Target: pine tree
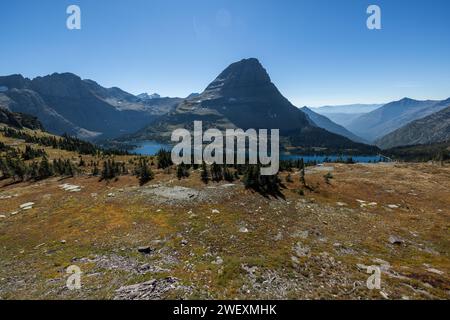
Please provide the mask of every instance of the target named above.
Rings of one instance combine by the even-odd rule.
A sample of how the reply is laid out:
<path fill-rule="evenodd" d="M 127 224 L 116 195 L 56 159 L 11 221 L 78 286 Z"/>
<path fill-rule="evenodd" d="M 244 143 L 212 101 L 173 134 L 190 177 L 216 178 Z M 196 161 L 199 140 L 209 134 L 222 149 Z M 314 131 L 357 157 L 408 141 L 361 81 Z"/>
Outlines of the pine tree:
<path fill-rule="evenodd" d="M 146 159 L 140 159 L 139 163 L 136 169 L 136 175 L 138 176 L 140 185 L 142 186 L 143 185 L 154 178 L 154 174 L 148 164 Z"/>
<path fill-rule="evenodd" d="M 34 160 L 29 169 L 29 178 L 33 180 L 38 180 L 39 178 L 39 166 L 37 162 L 36 163 Z"/>
<path fill-rule="evenodd" d="M 11 169 L 8 165 L 7 161 L 5 158 L 1 158 L 0 161 L 0 170 L 2 174 L 2 179 L 7 179 L 12 177 L 13 173 Z"/>
<path fill-rule="evenodd" d="M 37 178 L 40 179 L 45 179 L 53 175 L 53 170 L 51 165 L 48 160 L 46 156 L 44 156 L 41 161 L 39 165 Z"/>
<path fill-rule="evenodd" d="M 164 169 L 169 167 L 173 165 L 173 163 L 171 159 L 171 153 L 167 151 L 164 149 L 160 149 L 157 154 L 158 168 L 160 169 Z"/>
<path fill-rule="evenodd" d="M 246 188 L 250 188 L 255 190 L 259 190 L 260 188 L 260 167 L 257 165 L 248 165 L 243 178 L 243 182 Z"/>
<path fill-rule="evenodd" d="M 100 171 L 96 163 L 94 163 L 92 171 L 92 175 L 94 176 L 98 176 L 100 172 Z"/>
<path fill-rule="evenodd" d="M 300 181 L 304 187 L 306 187 L 305 172 L 305 166 L 303 158 L 300 161 Z"/>
<path fill-rule="evenodd" d="M 223 169 L 223 171 L 224 179 L 229 182 L 233 182 L 235 179 L 235 177 L 228 167 L 225 165 Z"/>
<path fill-rule="evenodd" d="M 111 161 L 108 159 L 109 160 L 105 161 L 104 160 L 103 167 L 101 174 L 100 180 L 107 180 L 111 179 L 112 175 Z"/>
<path fill-rule="evenodd" d="M 189 177 L 189 174 L 190 176 L 188 168 L 184 163 L 182 163 L 177 166 L 177 177 L 180 181 L 182 178 Z"/>
<path fill-rule="evenodd" d="M 209 179 L 209 175 L 206 164 L 203 160 L 201 168 L 201 180 L 206 184 L 208 183 L 210 178 Z"/>
<path fill-rule="evenodd" d="M 64 175 L 71 177 L 73 177 L 75 173 L 74 167 L 69 159 L 66 159 L 65 163 L 64 161 Z"/>
<path fill-rule="evenodd" d="M 219 182 L 219 181 L 223 180 L 223 178 L 222 167 L 215 162 L 211 165 L 211 179 L 214 181 Z"/>

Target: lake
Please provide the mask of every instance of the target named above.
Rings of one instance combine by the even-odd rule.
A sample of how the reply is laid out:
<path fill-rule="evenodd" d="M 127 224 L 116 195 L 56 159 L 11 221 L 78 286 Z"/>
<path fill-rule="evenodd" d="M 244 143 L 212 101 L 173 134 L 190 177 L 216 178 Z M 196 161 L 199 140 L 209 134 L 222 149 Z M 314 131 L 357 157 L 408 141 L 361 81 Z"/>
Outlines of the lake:
<path fill-rule="evenodd" d="M 169 151 L 172 149 L 172 146 L 165 144 L 159 143 L 155 141 L 145 141 L 138 144 L 138 145 L 136 149 L 131 150 L 131 152 L 142 155 L 150 155 L 150 156 L 154 155 L 161 149 L 165 149 Z"/>
<path fill-rule="evenodd" d="M 332 162 L 336 161 L 340 159 L 346 160 L 351 157 L 354 162 L 362 163 L 377 162 L 382 162 L 383 158 L 378 155 L 362 156 L 340 155 L 330 155 L 326 156 L 322 155 L 300 155 L 282 154 L 280 157 L 281 160 L 295 160 L 303 158 L 305 162 L 310 162 L 323 163 L 327 159 Z M 140 143 L 137 148 L 133 149 L 132 152 L 143 155 L 155 155 L 159 150 L 163 148 L 169 151 L 172 149 L 172 146 L 168 144 L 164 144 L 154 141 L 145 141 Z"/>

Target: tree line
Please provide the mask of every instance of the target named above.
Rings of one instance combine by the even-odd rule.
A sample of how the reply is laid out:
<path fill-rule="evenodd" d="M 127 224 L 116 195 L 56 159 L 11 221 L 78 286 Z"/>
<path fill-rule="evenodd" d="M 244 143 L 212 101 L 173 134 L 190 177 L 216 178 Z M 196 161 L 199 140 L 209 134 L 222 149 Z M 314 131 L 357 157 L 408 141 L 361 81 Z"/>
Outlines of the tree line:
<path fill-rule="evenodd" d="M 93 156 L 102 154 L 107 155 L 128 155 L 129 153 L 123 150 L 109 149 L 103 149 L 89 142 L 84 141 L 75 137 L 72 137 L 66 134 L 60 137 L 52 136 L 39 136 L 35 134 L 31 134 L 24 131 L 5 127 L 1 131 L 5 137 L 24 140 L 27 143 L 40 145 L 57 149 L 75 152 L 85 155 L 93 155 Z"/>

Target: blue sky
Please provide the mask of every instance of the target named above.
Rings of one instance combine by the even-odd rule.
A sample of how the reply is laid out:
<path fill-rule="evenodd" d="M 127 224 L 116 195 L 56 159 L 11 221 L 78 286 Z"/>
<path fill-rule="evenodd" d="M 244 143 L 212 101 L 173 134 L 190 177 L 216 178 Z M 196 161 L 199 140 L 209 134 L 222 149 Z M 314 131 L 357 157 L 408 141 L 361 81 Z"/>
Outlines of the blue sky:
<path fill-rule="evenodd" d="M 235 0 L 231 1 L 211 0 L 24 0 L 2 0 L 0 4 L 0 30 L 2 38 L 0 49 L 0 75 L 19 73 L 31 77 L 58 72 L 72 72 L 108 87 L 117 86 L 132 93 L 155 92 L 169 96 L 186 96 L 192 92 L 201 92 L 227 65 L 242 58 L 255 57 L 260 60 L 281 92 L 297 106 L 316 106 L 334 104 L 387 102 L 407 96 L 419 99 L 442 99 L 450 97 L 450 1 L 446 0 L 305 0 L 279 1 L 259 0 Z M 66 7 L 71 4 L 79 5 L 82 13 L 82 30 L 71 30 L 66 29 Z M 368 30 L 366 26 L 366 9 L 371 4 L 380 5 L 382 12 L 382 30 Z"/>

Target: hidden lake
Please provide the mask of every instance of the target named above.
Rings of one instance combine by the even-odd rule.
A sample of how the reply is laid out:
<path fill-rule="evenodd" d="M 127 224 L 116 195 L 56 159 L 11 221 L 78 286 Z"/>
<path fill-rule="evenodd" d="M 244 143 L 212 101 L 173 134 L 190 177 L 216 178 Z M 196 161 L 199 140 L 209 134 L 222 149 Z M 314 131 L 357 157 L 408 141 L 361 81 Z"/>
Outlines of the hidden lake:
<path fill-rule="evenodd" d="M 313 155 L 309 154 L 305 155 L 293 154 L 281 154 L 280 157 L 281 160 L 295 160 L 303 158 L 306 163 L 311 162 L 318 163 L 329 162 L 346 161 L 351 158 L 353 162 L 360 163 L 370 163 L 385 162 L 386 158 L 380 155 L 347 155 L 343 154 L 325 155 Z M 161 143 L 156 141 L 144 141 L 136 144 L 136 148 L 129 151 L 138 155 L 145 155 L 152 156 L 156 154 L 159 150 L 164 149 L 168 151 L 172 149 L 172 145 L 168 144 Z"/>

